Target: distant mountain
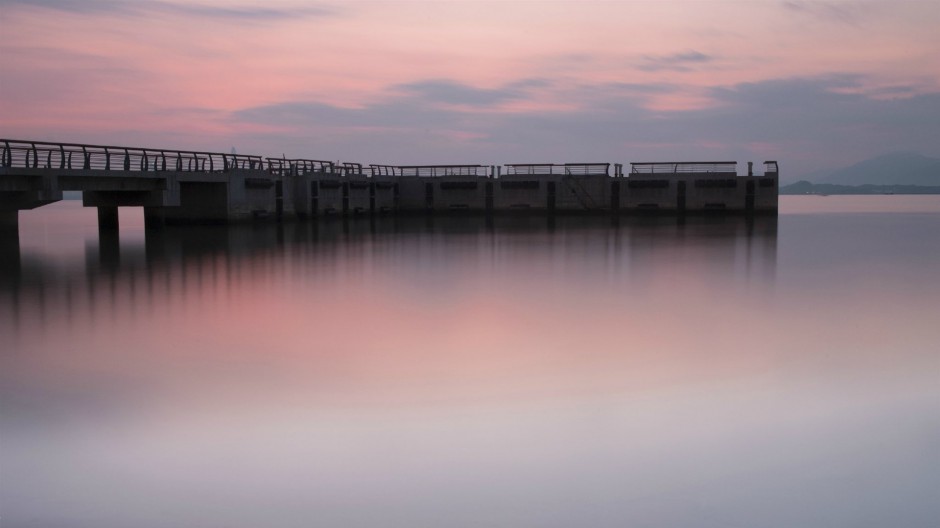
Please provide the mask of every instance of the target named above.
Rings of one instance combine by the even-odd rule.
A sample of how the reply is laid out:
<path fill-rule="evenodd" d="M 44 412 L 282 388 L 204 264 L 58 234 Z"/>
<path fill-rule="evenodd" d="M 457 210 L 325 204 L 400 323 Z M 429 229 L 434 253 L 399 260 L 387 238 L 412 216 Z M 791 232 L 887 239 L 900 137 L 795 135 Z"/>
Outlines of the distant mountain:
<path fill-rule="evenodd" d="M 896 152 L 866 160 L 846 168 L 833 171 L 826 175 L 820 175 L 812 178 L 813 183 L 844 185 L 907 185 L 940 186 L 940 158 L 931 158 L 912 152 Z"/>
<path fill-rule="evenodd" d="M 798 195 L 807 194 L 830 195 L 864 194 L 868 195 L 877 194 L 940 194 L 940 186 L 900 185 L 875 185 L 871 184 L 857 185 L 814 184 L 804 179 L 793 184 L 780 186 L 779 195 Z"/>

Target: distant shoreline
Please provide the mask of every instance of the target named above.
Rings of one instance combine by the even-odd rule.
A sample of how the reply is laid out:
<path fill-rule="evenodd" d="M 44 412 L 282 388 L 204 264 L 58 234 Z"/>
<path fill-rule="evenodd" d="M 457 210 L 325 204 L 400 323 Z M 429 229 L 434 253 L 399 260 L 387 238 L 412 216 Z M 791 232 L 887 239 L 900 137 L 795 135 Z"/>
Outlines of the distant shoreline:
<path fill-rule="evenodd" d="M 905 195 L 923 195 L 940 194 L 940 186 L 902 185 L 876 185 L 872 184 L 858 185 L 814 184 L 805 180 L 788 185 L 780 186 L 779 195 Z"/>

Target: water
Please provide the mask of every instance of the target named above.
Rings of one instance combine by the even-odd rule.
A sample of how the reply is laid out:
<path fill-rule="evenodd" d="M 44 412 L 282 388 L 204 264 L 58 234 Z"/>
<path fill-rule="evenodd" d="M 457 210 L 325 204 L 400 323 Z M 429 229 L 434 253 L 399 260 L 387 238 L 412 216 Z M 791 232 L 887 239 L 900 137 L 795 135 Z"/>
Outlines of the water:
<path fill-rule="evenodd" d="M 171 230 L 145 238 L 139 211 L 123 210 L 121 234 L 99 240 L 94 212 L 68 201 L 21 214 L 19 244 L 5 242 L 0 307 L 0 525 L 6 527 L 276 527 L 557 526 L 936 527 L 940 520 L 940 196 L 876 196 L 872 197 L 781 197 L 780 219 L 625 219 L 621 220 L 545 219 L 407 219 L 256 228 Z"/>

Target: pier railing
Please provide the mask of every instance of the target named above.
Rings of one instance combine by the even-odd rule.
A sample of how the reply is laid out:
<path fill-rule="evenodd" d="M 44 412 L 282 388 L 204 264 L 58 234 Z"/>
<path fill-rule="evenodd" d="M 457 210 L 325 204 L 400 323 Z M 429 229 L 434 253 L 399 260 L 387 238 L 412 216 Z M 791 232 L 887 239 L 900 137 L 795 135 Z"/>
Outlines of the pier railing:
<path fill-rule="evenodd" d="M 310 159 L 265 158 L 253 155 L 180 150 L 0 139 L 0 168 L 153 172 L 160 171 L 195 172 L 226 172 L 237 169 L 264 170 L 284 176 L 317 173 L 344 176 L 368 176 L 435 177 L 455 176 L 497 177 L 501 170 L 494 166 L 465 164 L 443 165 L 387 165 L 373 164 L 366 167 L 359 163 L 343 163 Z M 686 161 L 682 162 L 653 162 L 631 163 L 631 174 L 715 174 L 728 175 L 737 173 L 737 161 Z M 562 175 L 566 176 L 609 175 L 610 163 L 598 163 L 530 164 L 506 164 L 506 175 Z M 777 161 L 764 161 L 765 175 L 778 175 Z M 623 177 L 622 164 L 615 164 L 615 177 Z"/>
<path fill-rule="evenodd" d="M 488 177 L 490 173 L 490 167 L 485 165 L 419 165 L 403 166 L 381 165 L 374 164 L 369 166 L 372 176 L 394 176 L 429 177 L 462 176 Z"/>
<path fill-rule="evenodd" d="M 0 166 L 5 167 L 48 169 L 136 171 L 142 172 L 155 171 L 225 172 L 235 169 L 264 169 L 261 156 L 191 151 L 64 143 L 38 142 L 0 139 Z"/>
<path fill-rule="evenodd" d="M 609 175 L 609 171 L 610 163 L 568 163 L 564 164 L 507 164 L 507 175 Z"/>
<path fill-rule="evenodd" d="M 732 173 L 736 173 L 737 162 L 733 161 L 718 161 L 714 162 L 653 162 L 631 163 L 631 174 L 678 174 L 701 173 L 719 173 L 723 174 Z"/>
<path fill-rule="evenodd" d="M 347 162 L 343 162 L 339 168 L 340 174 L 342 176 L 355 176 L 370 175 L 363 172 L 363 167 L 361 163 Z"/>
<path fill-rule="evenodd" d="M 302 159 L 270 158 L 266 158 L 268 169 L 271 173 L 282 175 L 291 175 L 293 170 L 300 175 L 311 173 L 335 173 L 335 167 L 333 162 L 324 160 Z"/>
<path fill-rule="evenodd" d="M 778 173 L 778 166 L 776 161 L 764 161 L 764 175 L 771 175 L 776 176 Z"/>

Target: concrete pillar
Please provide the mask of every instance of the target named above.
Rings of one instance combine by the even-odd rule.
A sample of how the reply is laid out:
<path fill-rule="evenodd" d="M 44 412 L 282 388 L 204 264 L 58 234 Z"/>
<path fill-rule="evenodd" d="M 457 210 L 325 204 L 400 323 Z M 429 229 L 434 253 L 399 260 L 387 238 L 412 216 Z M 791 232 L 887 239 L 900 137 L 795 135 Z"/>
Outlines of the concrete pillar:
<path fill-rule="evenodd" d="M 18 230 L 15 223 L 11 227 L 9 223 L 8 211 L 2 211 L 0 214 L 0 285 L 7 284 L 15 285 L 19 281 L 21 269 L 20 247 Z M 17 212 L 13 211 L 13 221 L 15 222 Z"/>
<path fill-rule="evenodd" d="M 165 209 L 161 207 L 144 207 L 144 221 L 146 230 L 162 229 L 165 224 Z"/>
<path fill-rule="evenodd" d="M 98 217 L 98 223 L 99 231 L 108 230 L 118 230 L 119 226 L 118 210 L 117 207 L 103 206 L 97 207 Z"/>
<path fill-rule="evenodd" d="M 14 231 L 18 232 L 18 210 L 11 210 L 7 211 L 0 211 L 0 231 Z"/>

